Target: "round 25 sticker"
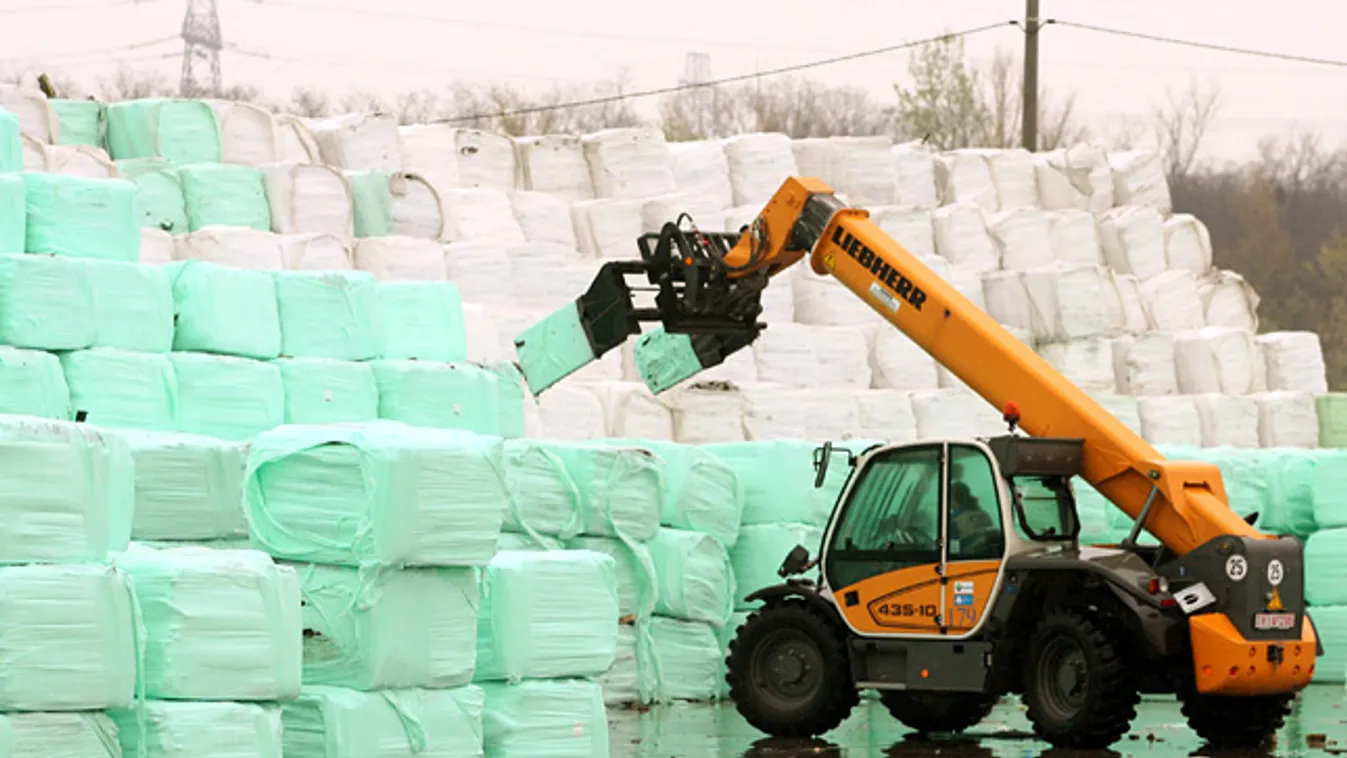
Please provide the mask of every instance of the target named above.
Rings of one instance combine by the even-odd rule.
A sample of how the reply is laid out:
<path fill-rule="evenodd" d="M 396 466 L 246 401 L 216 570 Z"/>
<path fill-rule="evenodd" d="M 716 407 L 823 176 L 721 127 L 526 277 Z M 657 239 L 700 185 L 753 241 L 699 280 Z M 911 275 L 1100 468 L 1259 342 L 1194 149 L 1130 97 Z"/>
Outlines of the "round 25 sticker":
<path fill-rule="evenodd" d="M 1284 576 L 1284 567 L 1281 561 L 1277 559 L 1272 559 L 1267 566 L 1267 578 L 1269 583 L 1275 587 L 1282 583 Z"/>
<path fill-rule="evenodd" d="M 1226 572 L 1229 579 L 1233 581 L 1242 581 L 1247 574 L 1248 567 L 1246 558 L 1241 555 L 1233 555 L 1227 560 L 1226 567 Z"/>

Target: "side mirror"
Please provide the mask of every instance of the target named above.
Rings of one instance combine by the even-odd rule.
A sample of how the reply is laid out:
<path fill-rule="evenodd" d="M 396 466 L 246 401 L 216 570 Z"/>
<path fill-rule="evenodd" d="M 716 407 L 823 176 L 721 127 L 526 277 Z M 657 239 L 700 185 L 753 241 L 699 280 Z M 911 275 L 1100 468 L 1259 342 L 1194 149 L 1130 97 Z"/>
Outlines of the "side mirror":
<path fill-rule="evenodd" d="M 833 447 L 831 441 L 824 443 L 822 447 L 814 450 L 813 460 L 816 476 L 814 485 L 816 489 L 822 487 L 826 477 L 827 471 L 832 454 Z"/>
<path fill-rule="evenodd" d="M 809 551 L 803 545 L 797 545 L 786 557 L 778 571 L 778 576 L 785 577 L 802 573 L 808 569 L 811 563 Z"/>

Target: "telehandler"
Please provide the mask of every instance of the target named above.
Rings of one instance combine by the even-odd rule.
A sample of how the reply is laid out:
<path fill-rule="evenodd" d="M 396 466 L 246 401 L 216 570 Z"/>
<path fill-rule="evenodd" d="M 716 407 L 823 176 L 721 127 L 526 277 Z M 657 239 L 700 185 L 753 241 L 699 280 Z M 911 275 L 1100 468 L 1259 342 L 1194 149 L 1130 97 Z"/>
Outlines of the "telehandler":
<path fill-rule="evenodd" d="M 726 659 L 731 698 L 748 722 L 772 736 L 814 737 L 845 721 L 864 689 L 876 689 L 893 717 L 919 733 L 958 733 L 979 724 L 1003 695 L 1020 694 L 1037 736 L 1057 747 L 1102 749 L 1126 735 L 1142 694 L 1176 695 L 1190 728 L 1214 747 L 1255 746 L 1279 729 L 1297 693 L 1311 681 L 1322 647 L 1304 604 L 1303 546 L 1296 538 L 1262 534 L 1232 510 L 1217 466 L 1167 459 L 878 227 L 864 209 L 848 207 L 819 179 L 789 178 L 754 221 L 736 234 L 701 232 L 685 216 L 638 240 L 641 260 L 608 262 L 578 300 L 516 338 L 520 367 L 535 394 L 637 335 L 636 365 L 652 391 L 662 392 L 752 343 L 762 331 L 760 296 L 770 279 L 805 257 L 816 274 L 832 276 L 1004 414 L 1009 433 L 993 438 L 939 439 L 839 452 L 826 443 L 814 455 L 819 483 L 836 455 L 852 467 L 815 558 L 801 545 L 784 558 L 779 586 L 757 588 L 747 597 L 762 604 L 737 631 Z M 1079 476 L 1135 521 L 1129 536 L 1117 545 L 1082 546 L 1071 481 Z M 626 276 L 643 276 L 654 293 L 654 307 L 637 307 Z M 1143 528 L 1159 541 L 1158 547 L 1137 544 Z M 641 322 L 658 322 L 661 326 L 641 336 Z"/>

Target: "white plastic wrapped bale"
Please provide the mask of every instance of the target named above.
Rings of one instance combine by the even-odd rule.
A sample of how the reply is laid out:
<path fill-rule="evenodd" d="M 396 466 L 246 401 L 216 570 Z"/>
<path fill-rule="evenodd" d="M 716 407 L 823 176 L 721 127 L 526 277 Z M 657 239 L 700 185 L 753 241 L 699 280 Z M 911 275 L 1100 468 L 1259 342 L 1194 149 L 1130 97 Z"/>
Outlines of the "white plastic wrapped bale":
<path fill-rule="evenodd" d="M 1051 343 L 1040 346 L 1039 351 L 1043 358 L 1076 386 L 1085 391 L 1111 393 L 1116 392 L 1116 385 L 1111 344 L 1107 339 L 1095 337 L 1076 340 L 1064 343 Z"/>
<path fill-rule="evenodd" d="M 354 199 L 350 182 L 342 172 L 326 166 L 290 163 L 268 165 L 262 168 L 271 217 L 272 231 L 282 234 L 298 234 L 321 233 L 349 239 L 354 233 Z"/>
<path fill-rule="evenodd" d="M 1257 310 L 1261 299 L 1243 277 L 1232 271 L 1214 270 L 1199 281 L 1199 295 L 1202 302 L 1206 323 L 1211 326 L 1223 326 L 1256 332 L 1259 325 Z"/>
<path fill-rule="evenodd" d="M 984 152 L 997 193 L 997 210 L 1009 211 L 1021 208 L 1036 208 L 1039 204 L 1039 196 L 1035 166 L 1032 155 L 1028 150 L 1021 148 L 988 150 Z"/>
<path fill-rule="evenodd" d="M 872 439 L 896 442 L 916 441 L 917 437 L 917 427 L 912 402 L 908 391 L 892 389 L 861 390 L 854 394 L 857 411 L 856 436 L 861 439 Z"/>
<path fill-rule="evenodd" d="M 942 389 L 913 392 L 911 397 L 919 438 L 928 439 L 958 437 L 1003 433 L 1004 423 L 1000 413 L 979 396 L 968 390 L 960 389 Z"/>
<path fill-rule="evenodd" d="M 132 577 L 145 629 L 143 684 L 145 695 L 154 699 L 260 701 L 287 700 L 298 696 L 301 684 L 302 635 L 299 582 L 293 568 L 276 565 L 268 555 L 254 550 L 224 550 L 202 547 L 186 547 L 158 550 L 133 544 L 129 550 L 116 556 L 113 563 Z"/>
<path fill-rule="evenodd" d="M 1155 330 L 1177 332 L 1200 329 L 1206 325 L 1196 278 L 1189 271 L 1166 271 L 1141 282 L 1140 287 L 1149 326 Z"/>
<path fill-rule="evenodd" d="M 1139 406 L 1137 398 L 1106 393 L 1097 393 L 1090 393 L 1092 398 L 1113 416 L 1138 435 L 1142 434 Z"/>
<path fill-rule="evenodd" d="M 838 137 L 794 139 L 792 146 L 799 172 L 803 175 L 817 177 L 832 187 L 834 191 L 847 197 L 850 203 L 861 206 L 894 204 L 897 197 L 897 174 L 892 142 L 888 137 L 876 136 Z"/>
<path fill-rule="evenodd" d="M 725 141 L 724 147 L 734 198 L 734 206 L 756 206 L 760 209 L 780 188 L 786 179 L 799 173 L 790 138 L 782 133 L 751 133 L 732 136 Z"/>
<path fill-rule="evenodd" d="M 361 424 L 314 426 L 284 426 L 259 434 L 250 446 L 245 481 L 245 505 L 252 540 L 262 549 L 278 558 L 349 566 L 484 566 L 494 553 L 509 497 L 499 471 L 503 443 L 498 439 L 455 431 L 422 429 L 395 422 L 380 421 Z"/>
<path fill-rule="evenodd" d="M 379 394 L 372 367 L 366 363 L 318 358 L 288 358 L 276 362 L 280 369 L 285 393 L 285 424 L 322 424 L 372 421 L 379 417 Z"/>
<path fill-rule="evenodd" d="M 1198 276 L 1206 275 L 1212 268 L 1212 247 L 1209 233 L 1205 224 L 1191 214 L 1175 214 L 1164 221 L 1164 228 L 1167 265 L 1170 270 L 1186 270 Z"/>
<path fill-rule="evenodd" d="M 1271 391 L 1250 396 L 1257 401 L 1259 409 L 1259 434 L 1261 446 L 1265 448 L 1318 448 L 1318 423 L 1314 394 L 1291 391 Z"/>
<path fill-rule="evenodd" d="M 1206 327 L 1198 330 L 1176 333 L 1175 338 L 1175 361 L 1179 391 L 1184 394 L 1198 394 L 1215 393 L 1231 395 L 1242 395 L 1253 392 L 1254 348 L 1253 335 L 1246 331 L 1221 327 Z"/>
<path fill-rule="evenodd" d="M 385 236 L 359 239 L 356 243 L 354 253 L 355 268 L 373 274 L 379 281 L 442 281 L 448 278 L 444 250 L 440 243 L 433 240 L 399 236 Z"/>
<path fill-rule="evenodd" d="M 19 117 L 22 133 L 46 144 L 60 144 L 60 121 L 44 93 L 40 89 L 7 84 L 0 86 L 0 107 Z"/>
<path fill-rule="evenodd" d="M 280 161 L 287 162 L 314 164 L 322 164 L 321 150 L 314 135 L 304 120 L 291 114 L 276 114 Z"/>
<path fill-rule="evenodd" d="M 185 234 L 175 236 L 173 256 L 176 261 L 196 260 L 236 269 L 277 270 L 284 268 L 284 259 L 279 236 L 271 232 L 242 227 L 226 226 L 210 226 Z"/>
<path fill-rule="evenodd" d="M 212 99 L 206 99 L 216 115 L 220 130 L 222 162 L 252 166 L 262 166 L 281 160 L 281 146 L 276 121 L 271 112 L 249 103 Z"/>
<path fill-rule="evenodd" d="M 1070 147 L 1033 155 L 1038 186 L 1039 204 L 1047 210 L 1078 210 L 1096 214 L 1103 213 L 1114 207 L 1114 186 L 1107 152 L 1100 147 L 1088 144 L 1078 144 Z"/>
<path fill-rule="evenodd" d="M 267 272 L 235 269 L 197 260 L 169 264 L 167 268 L 173 290 L 175 325 L 173 348 L 180 351 L 197 351 L 254 358 L 262 360 L 280 356 L 281 338 L 275 284 Z"/>
<path fill-rule="evenodd" d="M 1104 261 L 1095 216 L 1087 211 L 1073 210 L 1046 213 L 1050 228 L 1050 238 L 1053 257 L 1062 263 L 1097 266 L 1103 265 Z"/>
<path fill-rule="evenodd" d="M 636 241 L 644 232 L 644 200 L 620 199 L 600 199 L 575 203 L 571 208 L 571 212 L 579 248 L 585 254 L 594 258 L 631 258 L 636 252 Z"/>
<path fill-rule="evenodd" d="M 281 707 L 271 704 L 220 702 L 199 702 L 151 701 L 144 704 L 143 712 L 136 709 L 112 711 L 110 715 L 114 719 L 122 756 L 144 755 L 148 758 L 174 758 L 186 752 L 200 757 L 281 758 L 283 745 Z"/>
<path fill-rule="evenodd" d="M 442 196 L 428 180 L 420 175 L 406 172 L 359 172 L 347 171 L 346 176 L 352 189 L 354 216 L 353 225 L 356 236 L 363 237 L 395 235 L 438 240 L 444 236 L 447 227 Z"/>
<path fill-rule="evenodd" d="M 475 568 L 411 568 L 366 575 L 360 569 L 307 563 L 296 567 L 302 601 L 303 678 L 306 690 L 311 685 L 341 686 L 359 690 L 382 690 L 415 687 L 451 688 L 470 683 L 474 668 L 480 588 Z"/>
<path fill-rule="evenodd" d="M 517 170 L 515 145 L 509 137 L 473 129 L 457 129 L 456 134 L 458 161 L 459 187 L 478 188 L 504 192 L 516 189 Z"/>
<path fill-rule="evenodd" d="M 648 544 L 656 572 L 657 586 L 655 613 L 662 616 L 707 624 L 717 627 L 725 625 L 733 610 L 735 590 L 732 567 L 726 549 L 712 536 L 693 531 L 662 528 Z"/>
<path fill-rule="evenodd" d="M 1259 425 L 1260 411 L 1258 401 L 1254 397 L 1223 394 L 1200 394 L 1193 396 L 1201 424 L 1201 438 L 1204 447 L 1213 448 L 1225 447 L 1256 448 L 1260 446 Z"/>
<path fill-rule="evenodd" d="M 563 202 L 573 202 L 595 198 L 594 187 L 580 137 L 570 135 L 546 135 L 517 138 L 515 142 L 521 184 L 524 189 L 552 196 Z"/>
<path fill-rule="evenodd" d="M 0 346 L 0 414 L 27 416 L 56 420 L 69 420 L 72 416 L 70 394 L 60 362 L 56 355 L 43 351 Z"/>
<path fill-rule="evenodd" d="M 663 703 L 680 701 L 701 702 L 716 700 L 723 675 L 723 659 L 715 627 L 701 622 L 658 617 L 652 620 L 648 645 L 650 663 L 642 673 L 642 690 L 651 694 L 653 701 Z M 638 639 L 638 648 L 642 641 Z"/>
<path fill-rule="evenodd" d="M 1166 396 L 1149 396 L 1140 398 L 1138 402 L 1143 437 L 1153 445 L 1182 445 L 1199 448 L 1202 444 L 1201 419 L 1193 396 L 1170 395 Z"/>
<path fill-rule="evenodd" d="M 846 326 L 861 327 L 882 322 L 882 317 L 863 299 L 856 296 L 839 281 L 831 276 L 815 274 L 807 264 L 794 266 L 788 273 L 793 301 L 793 312 L 798 322 L 802 324 L 825 326 Z M 778 276 L 774 279 L 782 279 L 786 276 Z"/>
<path fill-rule="evenodd" d="M 637 634 L 632 624 L 621 624 L 618 628 L 616 653 L 614 663 L 607 672 L 596 678 L 596 682 L 602 687 L 605 705 L 609 707 L 634 704 L 642 701 L 642 696 L 637 648 Z"/>
<path fill-rule="evenodd" d="M 676 187 L 678 191 L 709 197 L 716 203 L 719 209 L 727 209 L 735 204 L 728 163 L 723 140 L 698 140 L 692 141 L 667 143 L 673 163 Z"/>
<path fill-rule="evenodd" d="M 1140 284 L 1136 276 L 1114 273 L 1108 272 L 1117 296 L 1108 299 L 1110 314 L 1110 333 L 1137 335 L 1147 332 L 1149 328 L 1149 320 Z"/>
<path fill-rule="evenodd" d="M 95 348 L 87 350 L 61 353 L 60 359 L 70 393 L 72 412 L 87 412 L 87 422 L 102 427 L 169 431 L 174 429 L 177 403 L 176 383 L 172 364 L 164 355 L 134 352 L 107 348 Z"/>
<path fill-rule="evenodd" d="M 282 717 L 283 755 L 329 758 L 368 758 L 374 756 L 393 758 L 475 758 L 482 755 L 483 712 L 485 697 L 481 689 L 471 686 L 449 689 L 411 689 L 365 692 L 326 686 L 307 687 L 297 701 L 284 704 Z"/>
<path fill-rule="evenodd" d="M 642 207 L 643 231 L 649 233 L 659 233 L 665 224 L 678 222 L 683 213 L 688 214 L 699 229 L 719 231 L 724 225 L 725 212 L 716 199 L 708 195 L 698 195 L 690 193 L 673 193 L 654 197 L 645 201 Z"/>
<path fill-rule="evenodd" d="M 873 206 L 869 208 L 871 220 L 909 252 L 919 257 L 928 257 L 936 255 L 936 249 L 932 213 L 930 209 L 911 206 L 891 206 Z"/>
<path fill-rule="evenodd" d="M 888 324 L 879 324 L 867 329 L 872 382 L 873 387 L 883 389 L 913 390 L 920 389 L 935 389 L 938 385 L 937 364 L 933 357 L 903 333 Z"/>
<path fill-rule="evenodd" d="M 543 435 L 548 438 L 562 440 L 591 440 L 608 436 L 604 406 L 600 398 L 590 387 L 558 385 L 550 389 L 538 399 L 538 409 L 541 421 Z"/>
<path fill-rule="evenodd" d="M 1328 391 L 1324 358 L 1319 336 L 1313 332 L 1303 331 L 1286 331 L 1259 335 L 1256 342 L 1262 349 L 1268 378 L 1267 388 L 1274 391 L 1288 391 L 1321 394 Z"/>
<path fill-rule="evenodd" d="M 434 187 L 441 190 L 459 186 L 459 174 L 457 141 L 457 129 L 447 124 L 441 123 L 400 125 L 398 129 L 401 152 L 401 169 L 422 176 Z"/>
<path fill-rule="evenodd" d="M 595 191 L 597 198 L 646 198 L 675 192 L 677 187 L 673 167 L 672 155 L 660 131 L 652 128 L 634 127 L 605 129 L 584 136 L 581 141 L 583 150 Z"/>
<path fill-rule="evenodd" d="M 1019 271 L 1006 270 L 984 272 L 980 277 L 986 312 L 1002 325 L 1026 331 L 1033 331 L 1035 310 L 1031 302 L 1023 273 Z"/>
<path fill-rule="evenodd" d="M 479 617 L 475 682 L 597 676 L 609 670 L 616 656 L 618 605 L 614 559 L 606 554 L 584 550 L 536 552 L 519 551 L 498 553 L 485 569 Z M 563 596 L 571 599 L 567 614 L 561 615 L 548 611 L 550 601 Z"/>
<path fill-rule="evenodd" d="M 743 416 L 745 408 L 743 394 L 737 387 L 729 383 L 694 381 L 665 394 L 672 410 L 674 426 L 674 441 L 686 444 L 704 444 L 743 441 L 745 437 Z"/>
<path fill-rule="evenodd" d="M 868 357 L 869 347 L 865 329 L 841 326 L 821 326 L 788 323 L 777 324 L 763 332 L 752 346 L 758 381 L 792 387 L 816 387 L 864 389 L 871 385 L 871 374 Z"/>
<path fill-rule="evenodd" d="M 178 393 L 178 404 L 176 409 L 177 431 L 229 440 L 245 440 L 257 433 L 284 424 L 284 391 L 279 368 L 272 364 L 235 357 L 189 352 L 175 352 L 167 355 L 173 364 Z"/>
<path fill-rule="evenodd" d="M 132 537 L 138 540 L 202 540 L 223 539 L 245 535 L 247 527 L 241 505 L 244 453 L 242 444 L 193 435 L 126 430 L 118 433 L 127 441 L 135 467 L 135 501 Z"/>
<path fill-rule="evenodd" d="M 609 726 L 601 685 L 589 680 L 571 679 L 551 681 L 525 681 L 513 684 L 491 683 L 481 685 L 486 694 L 486 710 L 484 718 L 484 744 L 486 754 L 498 758 L 530 758 L 540 756 L 555 758 L 589 758 L 610 756 Z"/>
<path fill-rule="evenodd" d="M 736 585 L 735 601 L 737 610 L 751 610 L 761 605 L 761 601 L 747 602 L 745 597 L 753 592 L 781 583 L 777 571 L 784 559 L 795 546 L 802 545 L 814 555 L 818 555 L 824 535 L 821 528 L 809 525 L 793 524 L 747 524 L 742 528 L 739 540 L 730 552 Z"/>
<path fill-rule="evenodd" d="M 741 387 L 743 402 L 742 431 L 744 440 L 806 439 L 810 436 L 809 422 L 811 413 L 804 403 L 831 405 L 831 399 L 819 394 L 822 390 L 796 390 L 769 384 L 750 384 Z"/>
<path fill-rule="evenodd" d="M 936 155 L 919 142 L 910 142 L 893 146 L 891 150 L 893 155 L 896 173 L 896 190 L 894 203 L 926 209 L 931 209 L 941 205 L 936 182 Z"/>
<path fill-rule="evenodd" d="M 174 261 L 175 245 L 173 236 L 166 232 L 158 229 L 142 227 L 141 232 L 141 242 L 138 262 L 143 265 L 163 265 Z"/>
<path fill-rule="evenodd" d="M 131 707 L 136 691 L 139 646 L 131 580 L 122 570 L 100 565 L 27 565 L 0 568 L 0 617 L 6 620 L 0 628 L 0 656 L 7 662 L 0 694 L 0 707 L 5 711 L 80 711 Z"/>
<path fill-rule="evenodd" d="M 379 417 L 420 427 L 463 431 L 486 435 L 498 435 L 500 428 L 498 379 L 494 373 L 474 363 L 440 363 L 408 360 L 404 361 L 377 360 L 370 362 L 379 392 Z"/>
<path fill-rule="evenodd" d="M 552 313 L 575 300 L 576 294 L 587 291 L 597 271 L 597 263 L 591 259 L 581 258 L 575 250 L 556 243 L 543 242 L 512 245 L 504 249 L 508 260 L 510 304 L 522 310 Z M 481 302 L 483 293 L 479 290 L 468 295 Z"/>
<path fill-rule="evenodd" d="M 1130 205 L 1120 207 L 1099 216 L 1099 237 L 1106 264 L 1119 273 L 1134 275 L 1144 282 L 1164 272 L 1167 266 L 1167 258 L 1165 250 L 1165 227 L 1161 214 L 1153 208 Z"/>
<path fill-rule="evenodd" d="M 487 241 L 503 244 L 521 243 L 527 240 L 512 206 L 510 197 L 504 190 L 485 188 L 453 188 L 441 192 L 445 218 L 443 238 L 452 241 Z"/>
<path fill-rule="evenodd" d="M 117 167 L 102 148 L 86 146 L 52 145 L 45 147 L 46 159 L 46 170 L 51 173 L 68 175 L 96 179 L 107 179 L 118 178 L 119 174 Z"/>
<path fill-rule="evenodd" d="M 1031 309 L 1030 330 L 1035 343 L 1063 342 L 1100 336 L 1109 332 L 1112 320 L 1109 305 L 1117 296 L 1105 269 L 1095 266 L 1057 264 L 1025 272 L 1022 278 Z"/>
<path fill-rule="evenodd" d="M 22 138 L 21 143 L 23 171 L 28 172 L 45 172 L 47 168 L 47 145 L 26 134 Z"/>
<path fill-rule="evenodd" d="M 984 150 L 964 149 L 942 153 L 936 156 L 935 177 L 943 205 L 959 204 L 969 205 L 991 212 L 999 210 L 999 200 L 991 168 Z"/>
<path fill-rule="evenodd" d="M 937 208 L 933 214 L 934 238 L 937 253 L 955 266 L 979 273 L 994 270 L 1000 267 L 999 255 L 983 212 L 978 206 L 970 203 L 954 203 Z"/>
<path fill-rule="evenodd" d="M 322 163 L 344 170 L 394 172 L 402 169 L 402 156 L 397 120 L 393 115 L 377 113 L 349 113 L 334 117 L 310 122 L 309 126 L 321 153 Z"/>
<path fill-rule="evenodd" d="M 1161 152 L 1145 150 L 1134 150 L 1110 153 L 1108 157 L 1113 179 L 1115 201 L 1117 205 L 1146 206 L 1166 215 L 1172 211 L 1172 203 Z"/>
<path fill-rule="evenodd" d="M 639 382 L 605 382 L 593 386 L 604 410 L 606 437 L 667 441 L 673 440 L 673 427 L 672 412 L 662 399 L 652 394 L 644 384 Z"/>
<path fill-rule="evenodd" d="M 349 271 L 354 269 L 353 249 L 344 238 L 336 235 L 320 233 L 311 234 L 292 234 L 280 235 L 280 242 L 285 269 L 289 271 Z"/>
<path fill-rule="evenodd" d="M 1173 334 L 1161 332 L 1151 332 L 1135 336 L 1128 335 L 1114 339 L 1111 344 L 1114 374 L 1118 392 L 1133 396 L 1156 395 L 1175 395 L 1179 392 L 1177 375 L 1175 341 Z"/>
<path fill-rule="evenodd" d="M 528 242 L 557 244 L 573 250 L 579 247 L 569 202 L 558 195 L 535 191 L 515 191 L 509 197 L 514 216 L 524 237 Z"/>

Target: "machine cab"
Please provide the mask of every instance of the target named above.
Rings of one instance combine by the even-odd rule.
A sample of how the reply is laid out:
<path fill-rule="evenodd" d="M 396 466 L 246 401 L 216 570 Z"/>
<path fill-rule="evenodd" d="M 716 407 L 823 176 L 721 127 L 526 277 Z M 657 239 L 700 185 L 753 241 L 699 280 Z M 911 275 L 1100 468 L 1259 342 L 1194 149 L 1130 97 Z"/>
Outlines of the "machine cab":
<path fill-rule="evenodd" d="M 854 468 L 834 510 L 820 557 L 824 588 L 830 591 L 849 626 L 860 635 L 926 635 L 965 636 L 976 632 L 998 589 L 1005 558 L 1013 554 L 1073 545 L 1080 528 L 1069 482 L 1078 471 L 1084 453 L 1082 441 L 1009 436 L 989 439 L 946 440 L 874 447 L 852 461 Z M 831 461 L 831 451 L 827 445 L 818 459 L 820 480 Z"/>

